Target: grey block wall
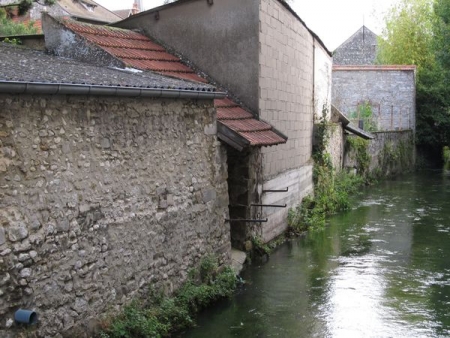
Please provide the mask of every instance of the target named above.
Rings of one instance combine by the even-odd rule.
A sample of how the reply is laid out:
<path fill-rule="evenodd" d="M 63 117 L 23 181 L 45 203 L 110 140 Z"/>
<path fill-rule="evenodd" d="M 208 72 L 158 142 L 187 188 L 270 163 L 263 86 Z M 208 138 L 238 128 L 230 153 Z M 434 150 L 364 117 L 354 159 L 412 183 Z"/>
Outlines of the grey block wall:
<path fill-rule="evenodd" d="M 367 103 L 371 106 L 374 120 L 379 130 L 386 131 L 415 129 L 415 125 L 416 121 L 415 116 L 416 111 L 415 100 L 415 66 L 363 66 L 359 67 L 333 66 L 333 75 L 332 102 L 339 110 L 348 116 L 353 112 L 357 112 L 359 106 Z"/>

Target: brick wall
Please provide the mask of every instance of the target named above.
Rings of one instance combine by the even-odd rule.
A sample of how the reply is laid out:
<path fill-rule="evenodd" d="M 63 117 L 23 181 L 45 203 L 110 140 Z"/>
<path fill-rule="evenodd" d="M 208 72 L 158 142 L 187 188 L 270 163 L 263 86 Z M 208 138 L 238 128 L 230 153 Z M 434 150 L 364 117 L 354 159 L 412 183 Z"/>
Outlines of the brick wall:
<path fill-rule="evenodd" d="M 0 105 L 4 108 L 0 113 L 0 275 L 0 337 L 16 336 L 18 330 L 13 321 L 13 314 L 19 307 L 36 310 L 41 322 L 36 328 L 38 336 L 53 336 L 70 332 L 77 337 L 90 336 L 88 329 L 103 314 L 115 311 L 150 286 L 170 293 L 184 281 L 189 270 L 207 253 L 218 253 L 222 262 L 229 262 L 230 228 L 224 220 L 228 215 L 228 206 L 226 154 L 210 128 L 215 122 L 215 112 L 211 101 L 133 99 L 103 97 L 7 95 L 0 94 Z"/>

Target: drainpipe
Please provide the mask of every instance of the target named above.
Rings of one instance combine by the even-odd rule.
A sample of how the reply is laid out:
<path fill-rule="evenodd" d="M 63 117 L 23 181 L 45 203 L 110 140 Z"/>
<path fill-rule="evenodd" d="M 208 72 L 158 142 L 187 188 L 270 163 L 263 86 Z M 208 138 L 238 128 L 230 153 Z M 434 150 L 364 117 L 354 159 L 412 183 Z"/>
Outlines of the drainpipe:
<path fill-rule="evenodd" d="M 14 318 L 16 323 L 21 324 L 32 325 L 36 324 L 38 319 L 35 311 L 23 309 L 18 309 L 15 313 Z"/>
<path fill-rule="evenodd" d="M 314 124 L 314 119 L 316 112 L 316 108 L 315 91 L 315 67 L 316 59 L 315 61 L 316 52 L 315 54 L 316 46 L 316 40 L 317 39 L 313 38 L 313 77 L 313 92 L 312 90 L 313 102 L 313 126 Z"/>
<path fill-rule="evenodd" d="M 128 97 L 147 97 L 156 98 L 189 99 L 221 99 L 225 98 L 226 94 L 222 92 L 217 92 L 204 90 L 166 89 L 151 88 L 129 87 L 102 86 L 96 85 L 67 84 L 57 83 L 22 82 L 15 81 L 0 81 L 0 93 L 21 94 L 75 95 L 113 96 Z"/>

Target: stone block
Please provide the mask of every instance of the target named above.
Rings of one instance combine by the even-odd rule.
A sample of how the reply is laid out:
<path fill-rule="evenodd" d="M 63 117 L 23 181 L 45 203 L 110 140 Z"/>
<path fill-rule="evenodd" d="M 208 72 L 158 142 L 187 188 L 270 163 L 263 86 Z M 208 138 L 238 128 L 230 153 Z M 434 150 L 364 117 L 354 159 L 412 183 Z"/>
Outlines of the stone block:
<path fill-rule="evenodd" d="M 2 227 L 0 227 L 0 245 L 2 245 L 6 242 L 5 229 Z"/>
<path fill-rule="evenodd" d="M 202 195 L 203 193 L 203 202 L 206 203 L 216 199 L 217 194 L 215 190 L 213 189 L 205 189 L 207 190 L 203 190 Z"/>
<path fill-rule="evenodd" d="M 8 237 L 11 242 L 15 242 L 20 241 L 28 237 L 28 231 L 24 225 L 20 226 L 14 226 L 9 228 L 8 231 Z"/>

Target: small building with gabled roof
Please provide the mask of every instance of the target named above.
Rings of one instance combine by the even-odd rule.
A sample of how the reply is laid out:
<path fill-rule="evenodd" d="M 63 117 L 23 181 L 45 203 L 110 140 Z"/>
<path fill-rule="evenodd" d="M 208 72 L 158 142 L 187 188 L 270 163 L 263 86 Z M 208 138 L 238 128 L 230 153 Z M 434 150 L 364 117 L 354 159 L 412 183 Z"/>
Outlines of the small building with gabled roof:
<path fill-rule="evenodd" d="M 333 65 L 374 65 L 377 57 L 378 36 L 365 26 L 364 25 L 337 48 L 333 53 Z"/>
<path fill-rule="evenodd" d="M 19 12 L 19 0 L 11 0 L 0 2 L 0 7 L 5 7 L 11 20 L 18 22 L 28 22 L 32 21 L 40 33 L 42 31 L 41 20 L 41 13 L 44 12 L 56 17 L 65 17 L 74 19 L 83 22 L 87 22 L 97 24 L 108 24 L 122 20 L 122 17 L 119 16 L 92 0 L 58 0 L 53 6 L 47 6 L 35 1 L 29 10 L 23 14 Z"/>

